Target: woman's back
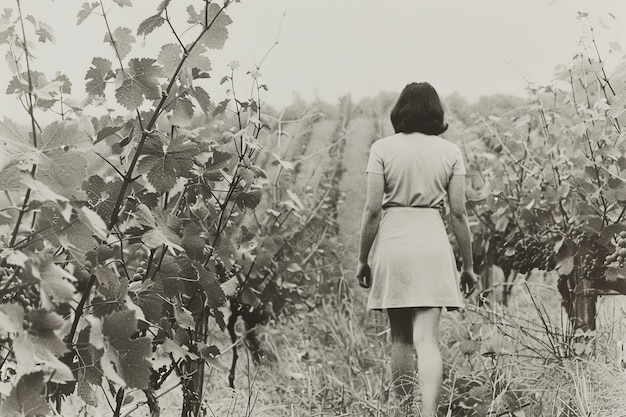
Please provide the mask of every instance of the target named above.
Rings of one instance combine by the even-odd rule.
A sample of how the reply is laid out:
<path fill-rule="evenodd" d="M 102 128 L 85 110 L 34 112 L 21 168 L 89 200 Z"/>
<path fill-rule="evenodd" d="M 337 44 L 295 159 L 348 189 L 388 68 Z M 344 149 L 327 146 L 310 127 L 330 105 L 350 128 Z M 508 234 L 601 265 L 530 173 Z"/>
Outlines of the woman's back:
<path fill-rule="evenodd" d="M 383 208 L 394 207 L 436 207 L 442 204 L 445 197 L 448 183 L 452 175 L 465 175 L 465 169 L 460 149 L 456 145 L 437 136 L 418 133 L 405 134 L 401 133 L 377 140 L 371 147 L 367 170 L 371 173 L 383 174 L 385 178 L 385 187 L 383 199 Z"/>

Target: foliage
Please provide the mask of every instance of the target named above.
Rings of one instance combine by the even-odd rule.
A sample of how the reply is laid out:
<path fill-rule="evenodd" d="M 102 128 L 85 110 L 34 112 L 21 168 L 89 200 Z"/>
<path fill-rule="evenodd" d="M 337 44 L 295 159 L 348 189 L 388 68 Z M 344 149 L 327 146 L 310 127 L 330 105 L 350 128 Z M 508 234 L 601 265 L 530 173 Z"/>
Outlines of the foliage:
<path fill-rule="evenodd" d="M 616 252 L 619 233 L 625 230 L 626 191 L 626 137 L 623 131 L 626 96 L 622 76 L 618 72 L 614 79 L 607 75 L 604 62 L 598 51 L 592 27 L 589 25 L 587 42 L 568 64 L 557 68 L 554 83 L 544 86 L 529 86 L 530 103 L 522 104 L 517 100 L 497 104 L 497 113 L 490 110 L 491 100 L 484 99 L 476 105 L 473 123 L 463 132 L 470 137 L 463 144 L 468 162 L 468 208 L 477 224 L 473 231 L 476 263 L 481 269 L 490 265 L 500 266 L 507 278 L 512 272 L 526 273 L 534 269 L 558 271 L 562 277 L 559 285 L 568 313 L 576 326 L 593 326 L 588 317 L 582 318 L 574 305 L 575 294 L 583 292 L 588 296 L 613 290 L 626 295 L 626 270 L 616 257 L 609 262 L 604 262 L 608 254 Z M 588 25 L 587 16 L 580 14 L 579 19 Z M 461 119 L 468 118 L 467 110 Z"/>
<path fill-rule="evenodd" d="M 119 416 L 131 390 L 142 390 L 151 410 L 158 412 L 157 392 L 172 373 L 179 377 L 184 399 L 182 415 L 200 415 L 206 363 L 210 366 L 223 352 L 206 337 L 211 327 L 227 330 L 234 344 L 230 383 L 234 387 L 237 346 L 241 341 L 234 327 L 240 317 L 246 324 L 245 335 L 258 361 L 262 357 L 255 336 L 256 326 L 305 306 L 300 293 L 319 286 L 318 280 L 310 281 L 304 268 L 327 248 L 325 237 L 332 220 L 324 189 L 298 196 L 294 182 L 278 180 L 296 169 L 293 162 L 275 153 L 276 166 L 258 166 L 259 156 L 268 153 L 260 143 L 272 146 L 272 120 L 264 115 L 261 93 L 265 89 L 258 67 L 247 73 L 254 89 L 247 101 L 235 94 L 236 62 L 221 82 L 231 84 L 226 97 L 217 104 L 202 86 L 212 69 L 207 53 L 225 45 L 231 20 L 226 11 L 231 2 L 188 4 L 188 29 L 180 36 L 169 17 L 169 1 L 164 1 L 134 31 L 123 26 L 113 30 L 108 18 L 109 7 L 133 7 L 131 0 L 85 3 L 77 14 L 77 23 L 101 24 L 107 29 L 104 41 L 112 47 L 112 57 L 94 57 L 85 75 L 87 99 L 79 106 L 69 99 L 71 84 L 62 73 L 50 79 L 32 69 L 32 51 L 39 43 L 55 41 L 50 26 L 22 14 L 20 0 L 16 0 L 17 14 L 7 8 L 0 35 L 8 45 L 13 76 L 7 91 L 24 104 L 32 123 L 28 128 L 6 118 L 0 124 L 3 150 L 9 157 L 0 171 L 0 184 L 10 201 L 0 214 L 0 308 L 3 366 L 17 373 L 10 380 L 12 388 L 2 406 L 3 415 L 50 414 L 50 405 L 61 413 L 68 395 L 94 407 L 103 397 L 95 389 L 102 386 L 114 416 Z M 146 38 L 167 25 L 176 42 L 163 45 L 157 57 L 128 57 L 138 36 Z M 40 128 L 37 116 L 42 110 L 58 114 L 60 119 Z M 103 117 L 88 116 L 103 105 L 107 112 Z M 269 182 L 269 174 L 276 175 L 276 193 Z"/>

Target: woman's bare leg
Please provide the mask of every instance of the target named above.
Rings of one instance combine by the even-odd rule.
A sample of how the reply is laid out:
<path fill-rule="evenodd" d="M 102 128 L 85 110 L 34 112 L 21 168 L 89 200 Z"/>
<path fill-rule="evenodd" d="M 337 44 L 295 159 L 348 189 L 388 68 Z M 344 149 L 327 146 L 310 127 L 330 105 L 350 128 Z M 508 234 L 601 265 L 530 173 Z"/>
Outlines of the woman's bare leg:
<path fill-rule="evenodd" d="M 440 396 L 443 370 L 443 365 L 439 347 L 439 324 L 442 309 L 439 307 L 434 308 L 415 308 L 413 318 L 413 342 L 417 353 L 418 371 L 418 377 L 421 389 L 421 417 L 436 417 L 436 414 Z"/>
<path fill-rule="evenodd" d="M 413 339 L 413 308 L 395 308 L 387 310 L 390 322 L 391 336 L 392 343 L 391 352 L 392 386 L 398 396 L 402 402 L 411 401 L 413 394 L 413 389 L 415 382 L 415 365 Z"/>

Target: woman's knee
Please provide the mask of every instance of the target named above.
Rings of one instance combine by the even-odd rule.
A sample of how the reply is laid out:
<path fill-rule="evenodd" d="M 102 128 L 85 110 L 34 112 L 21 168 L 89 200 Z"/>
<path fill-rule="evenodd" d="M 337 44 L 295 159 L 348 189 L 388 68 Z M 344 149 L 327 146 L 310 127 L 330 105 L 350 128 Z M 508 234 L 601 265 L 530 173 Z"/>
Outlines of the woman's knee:
<path fill-rule="evenodd" d="M 427 346 L 438 345 L 439 339 L 439 323 L 441 311 L 441 308 L 417 308 L 414 314 L 413 322 L 412 341 L 415 346 L 418 350 L 420 346 Z"/>

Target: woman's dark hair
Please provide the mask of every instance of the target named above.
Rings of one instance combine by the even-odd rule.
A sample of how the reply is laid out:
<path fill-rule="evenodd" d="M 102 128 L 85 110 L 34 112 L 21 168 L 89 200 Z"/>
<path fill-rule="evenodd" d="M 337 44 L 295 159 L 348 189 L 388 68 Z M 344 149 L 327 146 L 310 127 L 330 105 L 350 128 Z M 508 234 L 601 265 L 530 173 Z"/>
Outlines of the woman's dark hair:
<path fill-rule="evenodd" d="M 439 135 L 447 130 L 448 124 L 444 122 L 444 111 L 439 97 L 435 89 L 429 83 L 425 82 L 419 83 L 413 82 L 405 86 L 391 112 L 391 121 L 396 133 L 409 133 L 418 132 L 430 135 Z"/>

